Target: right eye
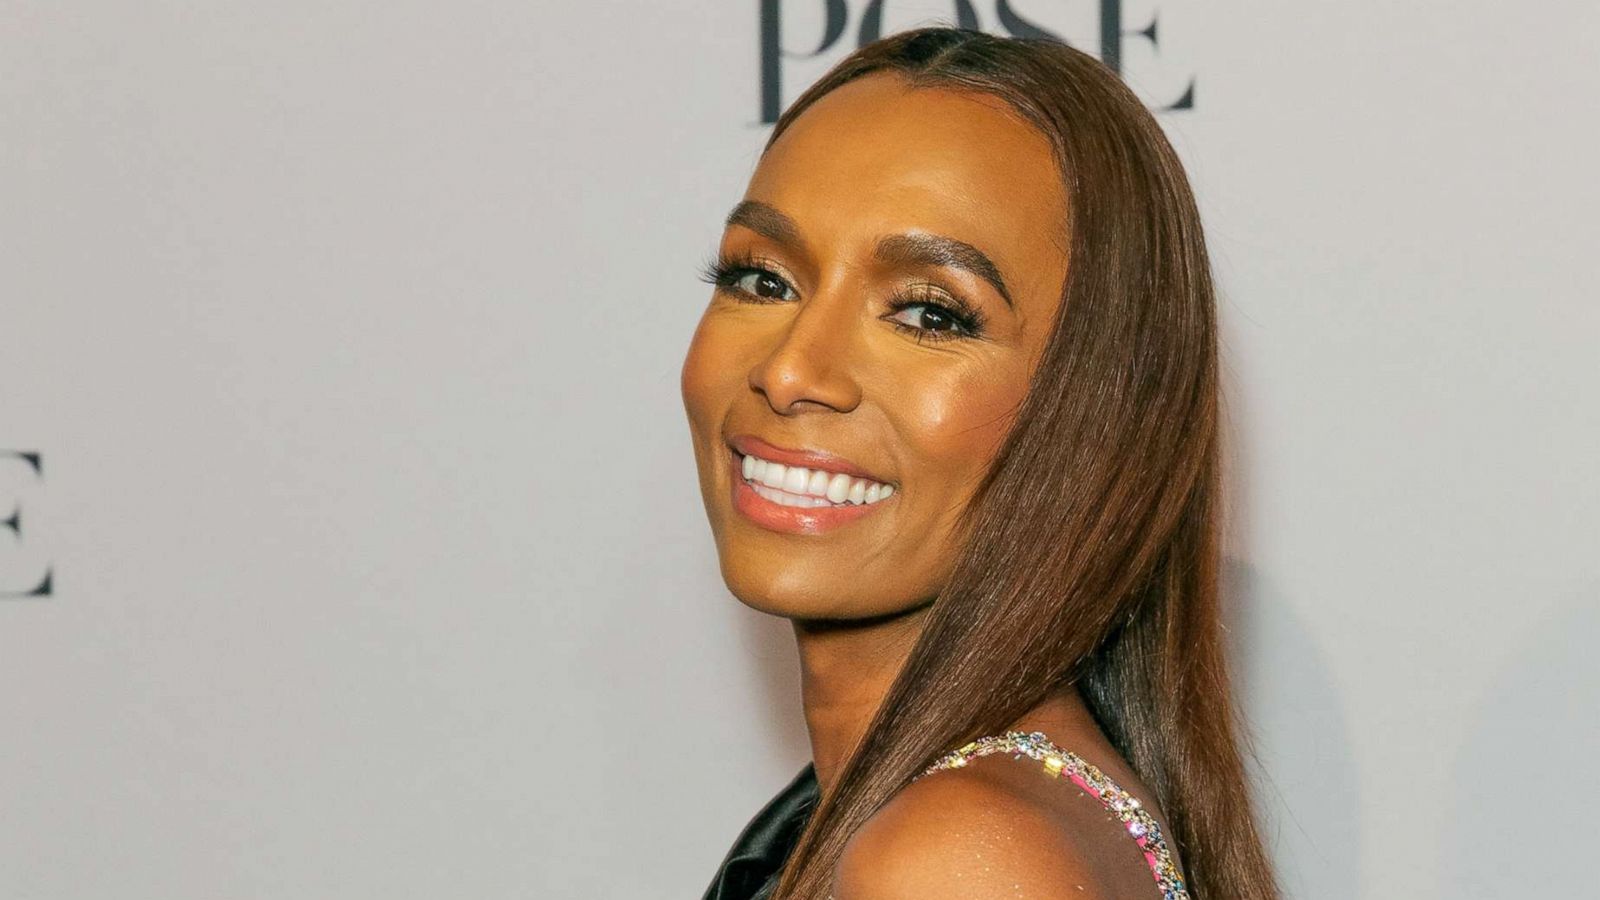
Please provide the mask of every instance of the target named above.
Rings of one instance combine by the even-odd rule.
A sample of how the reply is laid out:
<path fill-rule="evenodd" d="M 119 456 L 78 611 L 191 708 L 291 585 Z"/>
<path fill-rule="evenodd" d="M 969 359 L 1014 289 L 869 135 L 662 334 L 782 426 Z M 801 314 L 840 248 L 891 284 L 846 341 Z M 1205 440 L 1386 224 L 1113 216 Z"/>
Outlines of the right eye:
<path fill-rule="evenodd" d="M 793 294 L 793 290 L 782 278 L 771 272 L 763 269 L 746 269 L 737 271 L 728 286 L 742 293 L 748 294 L 763 302 L 775 302 L 794 298 L 785 294 Z"/>
<path fill-rule="evenodd" d="M 742 256 L 714 258 L 703 267 L 702 280 L 712 284 L 719 290 L 727 290 L 747 298 L 747 302 L 773 303 L 796 298 L 795 291 L 783 278 L 764 266 L 754 257 Z"/>

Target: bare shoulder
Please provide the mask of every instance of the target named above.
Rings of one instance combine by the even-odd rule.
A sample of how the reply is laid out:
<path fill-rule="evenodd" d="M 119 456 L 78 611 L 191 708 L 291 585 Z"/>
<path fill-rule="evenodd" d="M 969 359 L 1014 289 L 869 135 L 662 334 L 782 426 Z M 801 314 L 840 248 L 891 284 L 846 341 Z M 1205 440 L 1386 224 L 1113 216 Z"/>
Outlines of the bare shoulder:
<path fill-rule="evenodd" d="M 835 900 L 990 900 L 1039 897 L 1069 897 L 1081 900 L 1112 900 L 1129 895 L 1123 871 L 1110 880 L 1093 858 L 1095 843 L 1077 839 L 1077 831 L 1093 822 L 1093 809 L 1076 808 L 1050 789 L 1058 783 L 1041 776 L 1037 768 L 1004 758 L 990 757 L 924 778 L 904 788 L 854 834 L 841 855 L 835 875 Z"/>

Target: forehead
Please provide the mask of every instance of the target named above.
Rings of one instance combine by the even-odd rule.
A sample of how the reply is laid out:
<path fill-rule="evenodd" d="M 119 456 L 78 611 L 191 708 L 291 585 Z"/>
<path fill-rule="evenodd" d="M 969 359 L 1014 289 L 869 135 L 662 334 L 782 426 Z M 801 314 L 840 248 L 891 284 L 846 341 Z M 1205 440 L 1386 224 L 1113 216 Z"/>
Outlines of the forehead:
<path fill-rule="evenodd" d="M 819 255 L 854 252 L 885 234 L 922 231 L 969 242 L 991 257 L 1010 281 L 1054 293 L 1064 272 L 1066 199 L 1056 159 L 1048 139 L 998 97 L 936 88 L 913 88 L 893 73 L 877 73 L 843 85 L 823 96 L 795 120 L 762 157 L 745 197 L 769 202 L 795 219 L 812 253 Z"/>

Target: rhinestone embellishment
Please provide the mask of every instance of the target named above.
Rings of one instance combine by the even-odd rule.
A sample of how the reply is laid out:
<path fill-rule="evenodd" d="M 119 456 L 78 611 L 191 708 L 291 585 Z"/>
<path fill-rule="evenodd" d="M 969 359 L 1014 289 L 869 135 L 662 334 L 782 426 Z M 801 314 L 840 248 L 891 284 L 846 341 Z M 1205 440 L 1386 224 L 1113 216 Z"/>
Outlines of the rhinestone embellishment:
<path fill-rule="evenodd" d="M 1158 823 L 1139 801 L 1096 767 L 1075 754 L 1054 744 L 1041 732 L 1027 733 L 1012 731 L 1001 735 L 983 737 L 941 757 L 916 777 L 921 778 L 938 771 L 964 767 L 973 759 L 995 753 L 1009 753 L 1019 760 L 1025 756 L 1042 763 L 1045 773 L 1054 779 L 1065 775 L 1086 792 L 1097 799 L 1117 816 L 1142 850 L 1164 900 L 1189 900 L 1189 894 L 1175 865 Z"/>

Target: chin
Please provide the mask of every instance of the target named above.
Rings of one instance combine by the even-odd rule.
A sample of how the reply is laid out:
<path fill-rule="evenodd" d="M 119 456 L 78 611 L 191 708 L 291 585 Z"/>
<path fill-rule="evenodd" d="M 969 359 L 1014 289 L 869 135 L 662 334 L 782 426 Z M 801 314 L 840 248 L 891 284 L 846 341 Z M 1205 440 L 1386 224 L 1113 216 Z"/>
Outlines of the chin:
<path fill-rule="evenodd" d="M 864 584 L 881 584 L 883 580 L 855 573 L 841 579 L 836 568 L 820 574 L 810 567 L 792 567 L 776 570 L 763 566 L 725 564 L 722 568 L 723 578 L 730 592 L 744 605 L 762 613 L 799 621 L 848 621 L 869 620 L 892 616 L 918 608 L 924 603 L 915 599 L 897 599 L 897 593 L 891 590 L 869 595 L 858 594 Z"/>
<path fill-rule="evenodd" d="M 822 582 L 808 576 L 809 567 L 791 567 L 788 571 L 776 570 L 766 566 L 726 564 L 722 566 L 723 578 L 729 590 L 741 603 L 760 612 L 791 619 L 806 619 L 839 614 L 840 596 L 837 592 L 845 587 L 825 578 Z"/>

